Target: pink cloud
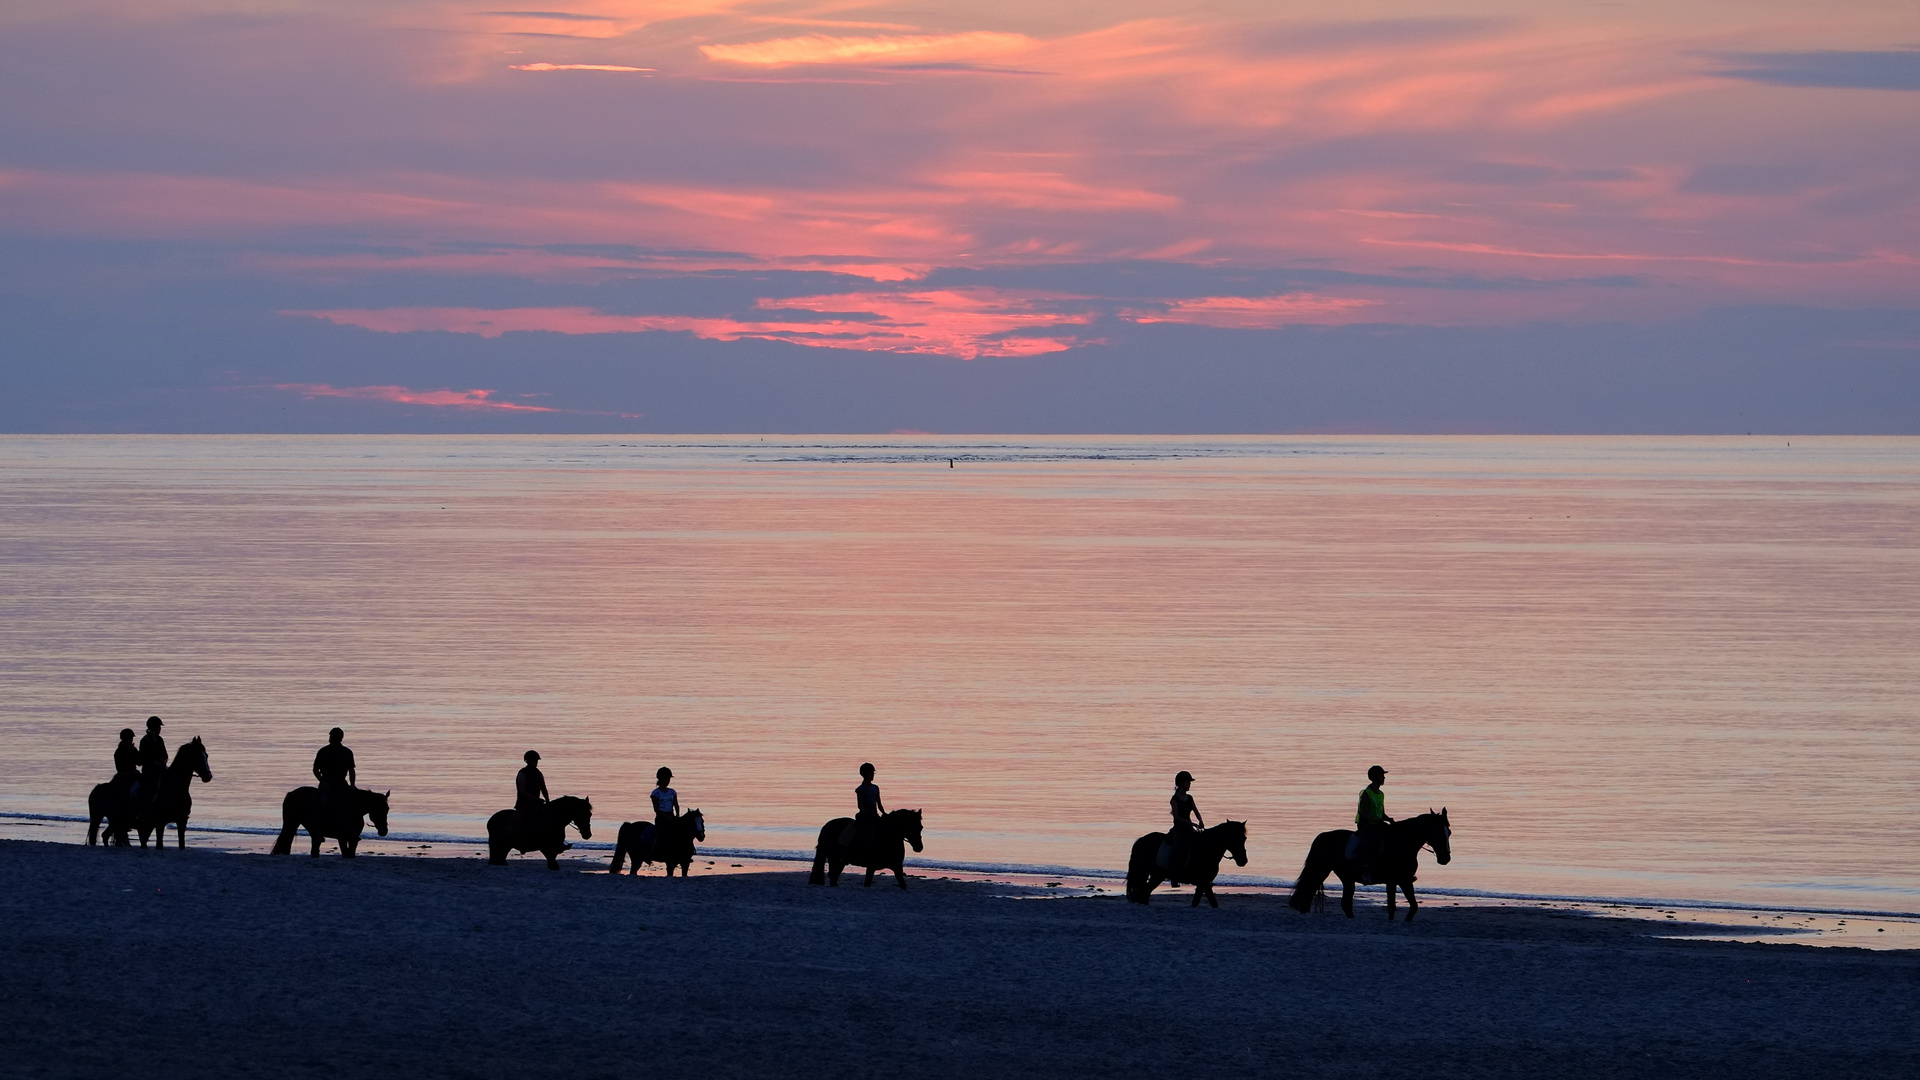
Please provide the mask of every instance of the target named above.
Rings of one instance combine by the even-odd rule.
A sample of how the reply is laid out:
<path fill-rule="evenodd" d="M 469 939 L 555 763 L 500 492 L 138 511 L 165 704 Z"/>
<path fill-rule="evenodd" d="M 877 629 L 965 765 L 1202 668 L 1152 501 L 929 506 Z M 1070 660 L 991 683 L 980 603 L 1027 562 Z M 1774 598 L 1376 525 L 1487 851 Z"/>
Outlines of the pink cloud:
<path fill-rule="evenodd" d="M 309 399 L 324 397 L 467 409 L 489 409 L 547 413 L 565 411 L 547 407 L 494 400 L 495 391 L 482 389 L 466 390 L 418 390 L 392 385 L 351 387 L 336 387 L 325 384 L 290 383 L 274 385 L 274 389 L 296 393 Z"/>
<path fill-rule="evenodd" d="M 326 94 L 309 95 L 316 138 L 354 132 L 324 171 L 256 166 L 229 176 L 135 171 L 0 170 L 0 222 L 27 233 L 157 238 L 348 237 L 372 250 L 415 246 L 426 254 L 252 255 L 255 265 L 315 276 L 395 269 L 603 280 L 614 275 L 804 267 L 907 283 L 938 267 L 1155 259 L 1260 267 L 1299 265 L 1384 274 L 1413 261 L 1450 273 L 1529 278 L 1584 265 L 1657 277 L 1661 290 L 1370 291 L 1321 312 L 1228 297 L 1155 304 L 1134 317 L 1228 325 L 1355 317 L 1523 319 L 1559 303 L 1608 316 L 1684 301 L 1904 302 L 1915 290 L 1916 211 L 1898 148 L 1877 150 L 1888 176 L 1881 210 L 1847 211 L 1839 188 L 1730 195 L 1689 189 L 1692 164 L 1763 158 L 1789 147 L 1826 163 L 1911 124 L 1914 95 L 1803 94 L 1792 97 L 1705 74 L 1697 51 L 1728 46 L 1730 31 L 1706 18 L 1597 20 L 1554 12 L 1429 34 L 1383 24 L 1294 23 L 1287 12 L 1138 18 L 1157 6 L 1131 2 L 1059 12 L 935 5 L 928 26 L 858 21 L 868 11 L 721 0 L 584 0 L 556 13 L 495 13 L 397 0 L 372 17 L 355 8 L 275 32 L 270 18 L 245 32 L 260 51 L 208 50 L 194 77 L 232 97 L 262 77 L 232 56 L 269 56 L 260 68 L 322 71 L 373 50 L 354 78 L 383 78 L 403 120 L 335 112 Z M 924 289 L 918 302 L 876 288 L 864 313 L 818 309 L 833 319 L 738 318 L 622 326 L 589 309 L 549 308 L 526 329 L 654 330 L 968 356 L 1070 341 L 1085 318 Z M 805 78 L 873 74 L 885 88 L 707 87 L 695 80 Z M 1480 158 L 1533 165 L 1542 178 L 1503 186 L 1448 173 L 1448 165 Z M 970 80 L 911 70 L 1016 61 L 1044 77 Z M 501 102 L 568 94 L 550 130 L 534 130 Z M 496 332 L 515 315 L 433 308 L 471 333 Z M 740 253 L 736 255 L 552 254 L 538 245 Z M 526 72 L 654 72 L 658 79 L 536 78 Z M 1878 16 L 1835 14 L 1828 32 L 1865 34 Z M 1746 25 L 1735 34 L 1746 49 L 1789 32 Z M 717 135 L 734 165 L 700 164 Z M 169 109 L 167 122 L 190 127 L 193 109 Z M 472 240 L 524 250 L 452 250 Z M 437 34 L 392 35 L 399 25 L 435 27 Z M 402 99 L 437 81 L 430 101 Z"/>
<path fill-rule="evenodd" d="M 754 319 L 660 315 L 617 315 L 585 307 L 492 309 L 458 308 L 406 308 L 286 312 L 377 331 L 395 333 L 436 330 L 496 337 L 509 332 L 539 331 L 569 334 L 685 332 L 714 341 L 767 340 L 805 346 L 974 358 L 1036 355 L 1068 349 L 1078 340 L 1072 333 L 1049 333 L 1089 323 L 1088 313 L 1047 311 L 1036 306 L 1039 296 L 988 290 L 940 290 L 903 293 L 858 293 L 759 301 L 768 316 Z M 780 311 L 846 316 L 822 319 L 781 318 Z"/>

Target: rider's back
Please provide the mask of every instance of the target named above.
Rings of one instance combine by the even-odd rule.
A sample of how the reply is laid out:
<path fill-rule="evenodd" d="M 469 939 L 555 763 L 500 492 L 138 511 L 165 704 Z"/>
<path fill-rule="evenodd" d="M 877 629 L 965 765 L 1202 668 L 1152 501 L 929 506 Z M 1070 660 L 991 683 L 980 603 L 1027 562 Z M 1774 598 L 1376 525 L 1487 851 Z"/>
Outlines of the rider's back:
<path fill-rule="evenodd" d="M 330 742 L 317 751 L 314 761 L 313 770 L 323 785 L 345 785 L 348 777 L 355 767 L 354 755 L 350 748 L 341 743 Z"/>

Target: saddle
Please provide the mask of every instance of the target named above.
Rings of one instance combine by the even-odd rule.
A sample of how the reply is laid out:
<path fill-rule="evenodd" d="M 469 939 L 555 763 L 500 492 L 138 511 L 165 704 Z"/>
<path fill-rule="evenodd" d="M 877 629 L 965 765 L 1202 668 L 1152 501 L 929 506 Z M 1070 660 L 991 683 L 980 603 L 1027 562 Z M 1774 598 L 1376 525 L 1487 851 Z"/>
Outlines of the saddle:
<path fill-rule="evenodd" d="M 857 822 L 849 821 L 842 829 L 838 839 L 839 846 L 850 849 L 858 847 L 859 829 Z"/>

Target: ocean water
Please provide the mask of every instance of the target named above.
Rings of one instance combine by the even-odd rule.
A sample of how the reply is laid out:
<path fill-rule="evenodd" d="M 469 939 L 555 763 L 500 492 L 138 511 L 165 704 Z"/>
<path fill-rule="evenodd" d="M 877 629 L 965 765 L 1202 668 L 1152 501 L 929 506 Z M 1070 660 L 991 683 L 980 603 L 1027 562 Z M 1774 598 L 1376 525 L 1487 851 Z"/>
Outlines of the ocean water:
<path fill-rule="evenodd" d="M 553 792 L 592 796 L 600 827 L 643 816 L 654 769 L 671 765 L 684 805 L 704 809 L 715 847 L 806 850 L 822 821 L 851 811 L 858 763 L 874 761 L 888 805 L 925 808 L 930 860 L 1108 869 L 1123 868 L 1132 838 L 1164 826 L 1173 772 L 1191 769 L 1203 814 L 1249 821 L 1250 876 L 1291 880 L 1314 833 L 1347 824 L 1367 765 L 1385 765 L 1389 814 L 1450 808 L 1455 861 L 1422 867 L 1425 887 L 1920 912 L 1920 474 L 1920 440 L 1771 438 L 361 437 L 5 437 L 0 443 L 0 812 L 73 815 L 108 774 L 117 729 L 162 714 L 170 744 L 205 738 L 215 782 L 194 787 L 196 823 L 270 827 L 332 725 L 345 727 L 365 785 L 392 790 L 396 830 L 473 836 L 511 797 L 522 751 L 538 748 Z"/>

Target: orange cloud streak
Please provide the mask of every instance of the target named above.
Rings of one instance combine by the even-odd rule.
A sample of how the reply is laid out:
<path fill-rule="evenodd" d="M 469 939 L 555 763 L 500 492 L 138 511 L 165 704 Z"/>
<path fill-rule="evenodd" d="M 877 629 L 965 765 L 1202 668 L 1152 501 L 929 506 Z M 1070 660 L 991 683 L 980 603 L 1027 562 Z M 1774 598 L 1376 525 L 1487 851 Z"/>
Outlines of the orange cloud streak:
<path fill-rule="evenodd" d="M 800 64 L 853 64 L 883 62 L 952 62 L 1003 56 L 1032 49 L 1039 43 L 1024 34 L 984 31 L 942 35 L 912 35 L 857 37 L 813 35 L 731 45 L 702 45 L 699 51 L 710 60 L 746 65 L 781 66 Z"/>

